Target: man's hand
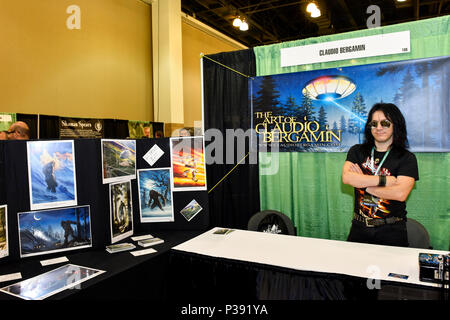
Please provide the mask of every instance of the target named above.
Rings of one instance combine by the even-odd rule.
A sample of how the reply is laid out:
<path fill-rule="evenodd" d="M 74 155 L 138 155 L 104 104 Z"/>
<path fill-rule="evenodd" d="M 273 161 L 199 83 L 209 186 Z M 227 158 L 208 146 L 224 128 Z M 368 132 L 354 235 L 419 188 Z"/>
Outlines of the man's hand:
<path fill-rule="evenodd" d="M 361 174 L 364 174 L 358 164 L 352 163 L 351 164 L 351 165 L 349 169 L 352 173 L 353 172 Z"/>

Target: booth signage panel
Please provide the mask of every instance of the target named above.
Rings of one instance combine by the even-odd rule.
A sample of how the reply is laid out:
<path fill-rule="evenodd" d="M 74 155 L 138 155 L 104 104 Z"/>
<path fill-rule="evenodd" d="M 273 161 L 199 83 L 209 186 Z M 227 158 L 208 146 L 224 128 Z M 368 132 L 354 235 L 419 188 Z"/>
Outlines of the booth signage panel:
<path fill-rule="evenodd" d="M 101 119 L 93 119 L 71 118 L 62 118 L 62 116 L 59 120 L 59 138 L 104 138 L 104 121 Z"/>
<path fill-rule="evenodd" d="M 410 53 L 410 31 L 400 32 L 348 39 L 328 42 L 288 48 L 283 48 L 280 50 L 281 58 L 281 67 L 285 67 L 308 64 L 350 59 L 362 58 L 374 56 L 378 56 L 392 54 Z"/>

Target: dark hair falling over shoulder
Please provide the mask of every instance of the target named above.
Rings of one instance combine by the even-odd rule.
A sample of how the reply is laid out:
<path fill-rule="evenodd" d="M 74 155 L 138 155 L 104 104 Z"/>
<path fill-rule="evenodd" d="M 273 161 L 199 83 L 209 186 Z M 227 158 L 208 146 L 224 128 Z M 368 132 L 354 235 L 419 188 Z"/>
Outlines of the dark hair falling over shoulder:
<path fill-rule="evenodd" d="M 407 134 L 406 123 L 404 117 L 399 109 L 395 104 L 389 103 L 376 103 L 369 112 L 366 124 L 365 123 L 364 133 L 365 139 L 362 145 L 364 152 L 370 153 L 371 150 L 374 145 L 374 138 L 371 132 L 371 128 L 368 123 L 371 121 L 373 113 L 377 111 L 382 111 L 388 120 L 392 122 L 394 127 L 393 136 L 393 140 L 392 149 L 396 149 L 401 152 L 405 151 L 409 147 L 409 143 L 407 138 Z"/>

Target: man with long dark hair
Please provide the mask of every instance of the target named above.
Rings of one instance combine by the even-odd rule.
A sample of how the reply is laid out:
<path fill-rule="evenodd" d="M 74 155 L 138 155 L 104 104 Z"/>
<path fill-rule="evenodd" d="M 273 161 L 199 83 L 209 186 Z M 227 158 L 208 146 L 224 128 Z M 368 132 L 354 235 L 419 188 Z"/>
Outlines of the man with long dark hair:
<path fill-rule="evenodd" d="M 353 186 L 355 191 L 354 216 L 351 229 L 348 237 L 348 241 L 397 246 L 408 246 L 406 226 L 406 200 L 414 185 L 415 181 L 419 179 L 417 161 L 415 155 L 406 149 L 409 147 L 405 120 L 401 112 L 393 103 L 377 103 L 370 110 L 364 132 L 366 140 L 361 144 L 355 145 L 349 151 L 343 168 L 342 177 L 343 183 Z"/>

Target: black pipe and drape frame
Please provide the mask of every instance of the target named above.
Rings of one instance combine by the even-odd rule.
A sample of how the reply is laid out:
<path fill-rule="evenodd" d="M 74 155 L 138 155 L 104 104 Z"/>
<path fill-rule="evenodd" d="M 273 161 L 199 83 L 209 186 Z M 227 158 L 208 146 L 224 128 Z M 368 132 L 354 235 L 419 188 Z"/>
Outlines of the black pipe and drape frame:
<path fill-rule="evenodd" d="M 223 135 L 223 163 L 215 163 L 207 165 L 207 171 L 211 220 L 211 226 L 217 226 L 243 229 L 247 229 L 248 221 L 252 215 L 258 212 L 260 208 L 258 165 L 249 163 L 249 156 L 237 166 L 241 159 L 237 153 L 237 142 L 226 137 L 226 129 L 242 129 L 244 132 L 251 128 L 251 120 L 252 116 L 249 104 L 249 78 L 256 75 L 256 65 L 254 53 L 252 49 L 245 50 L 209 55 L 203 58 L 204 124 L 205 133 L 209 129 L 218 129 Z M 234 161 L 230 164 L 226 164 L 227 154 L 226 145 L 234 143 Z M 249 139 L 246 139 L 245 154 L 250 151 Z M 238 73 L 229 69 L 235 69 Z M 208 143 L 214 143 L 213 139 Z"/>

